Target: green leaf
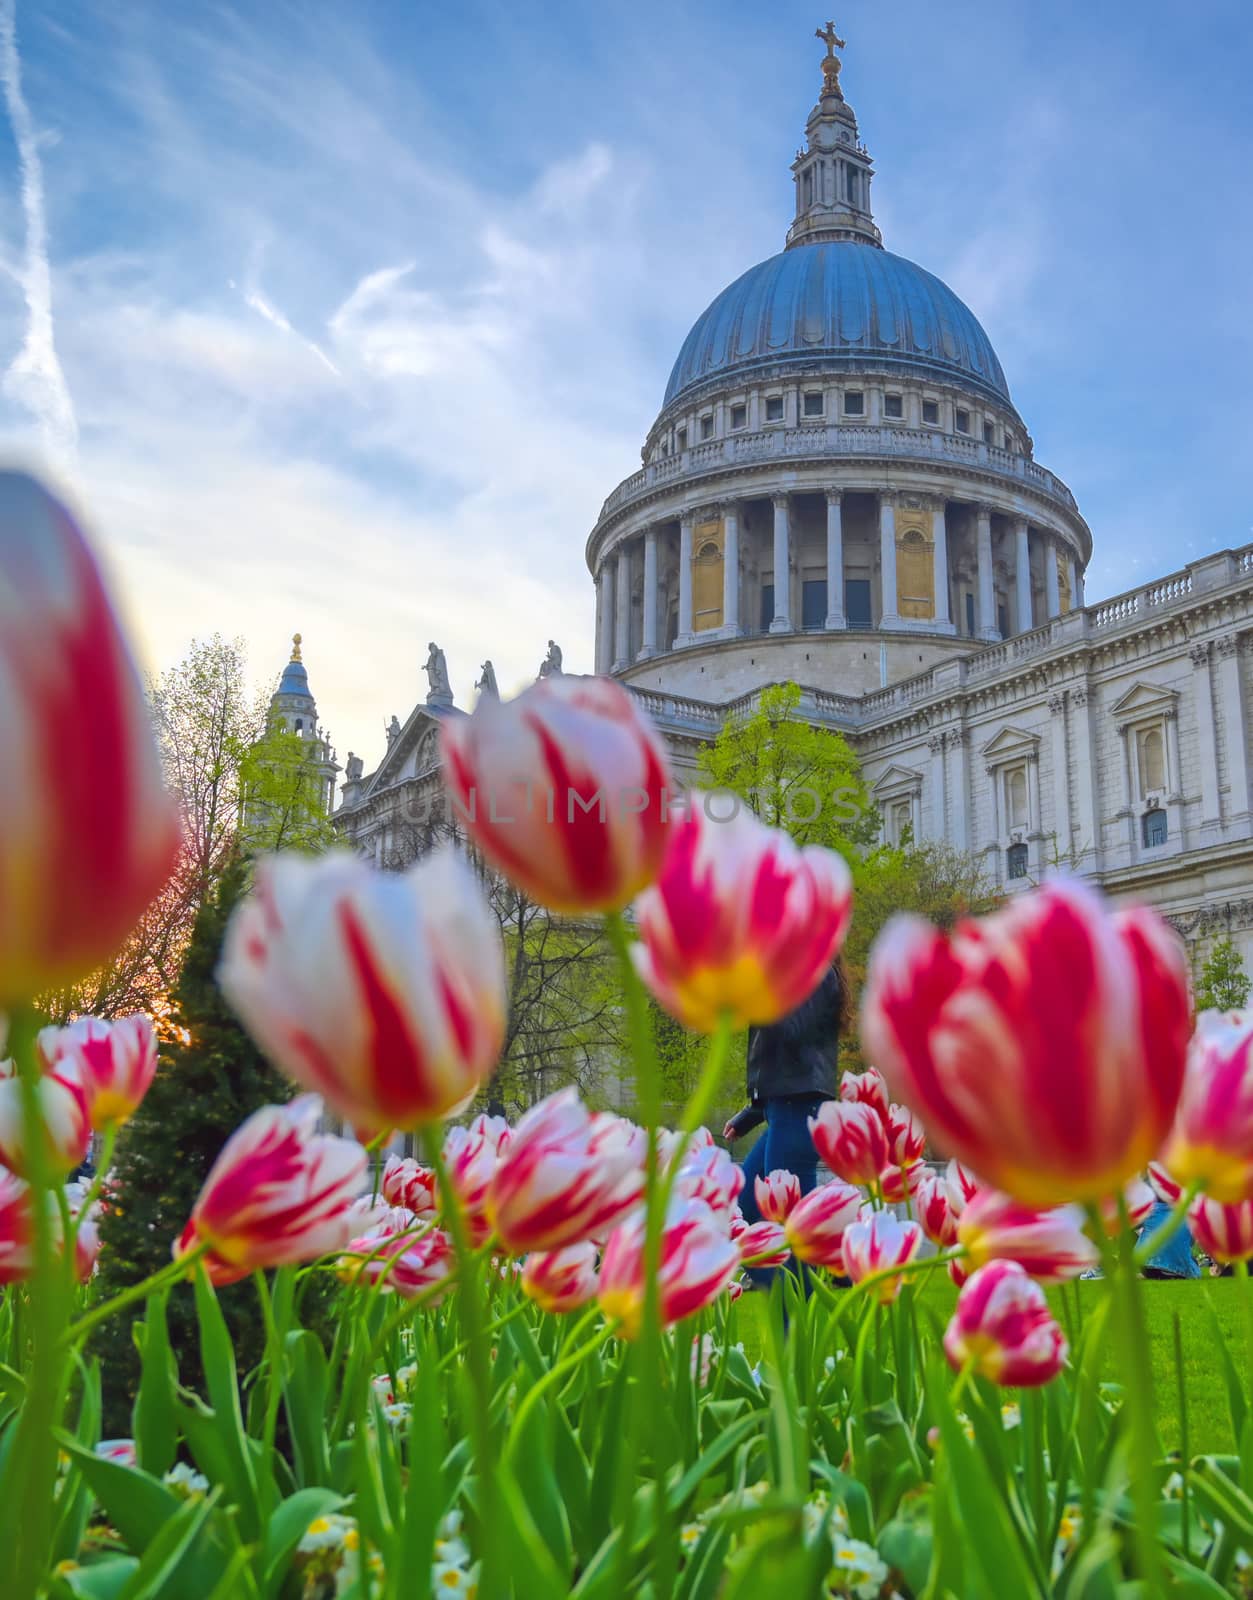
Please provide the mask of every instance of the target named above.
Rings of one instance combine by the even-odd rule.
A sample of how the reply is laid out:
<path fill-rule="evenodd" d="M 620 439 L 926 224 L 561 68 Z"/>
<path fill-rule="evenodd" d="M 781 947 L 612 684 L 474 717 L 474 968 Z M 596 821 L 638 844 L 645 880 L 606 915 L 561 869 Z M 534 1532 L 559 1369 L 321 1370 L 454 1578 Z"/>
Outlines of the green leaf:
<path fill-rule="evenodd" d="M 327 1488 L 314 1487 L 301 1490 L 280 1504 L 267 1523 L 264 1538 L 264 1587 L 267 1597 L 278 1594 L 293 1553 L 311 1523 L 318 1517 L 339 1509 L 345 1503 L 342 1497 Z"/>
<path fill-rule="evenodd" d="M 261 1530 L 261 1504 L 253 1457 L 245 1434 L 239 1396 L 235 1356 L 226 1323 L 202 1262 L 195 1275 L 195 1296 L 200 1332 L 201 1356 L 215 1424 L 224 1449 L 227 1471 L 222 1475 L 239 1514 L 242 1529 L 250 1540 L 258 1538 Z"/>
<path fill-rule="evenodd" d="M 166 1522 L 143 1554 L 138 1566 L 122 1593 L 119 1600 L 157 1600 L 158 1596 L 186 1595 L 189 1591 L 177 1583 L 176 1574 L 206 1525 L 220 1495 L 219 1488 L 202 1498 L 181 1502 L 179 1512 Z M 205 1563 L 202 1554 L 196 1565 L 195 1588 L 192 1592 L 201 1596 L 216 1581 L 217 1573 Z"/>
<path fill-rule="evenodd" d="M 325 1351 L 318 1337 L 309 1330 L 293 1330 L 287 1334 L 284 1403 L 290 1432 L 297 1478 L 302 1487 L 329 1484 L 330 1470 L 326 1426 L 328 1376 Z"/>
<path fill-rule="evenodd" d="M 1190 1479 L 1196 1499 L 1212 1520 L 1219 1520 L 1243 1548 L 1253 1548 L 1253 1501 L 1211 1458 L 1201 1457 L 1192 1463 Z"/>
<path fill-rule="evenodd" d="M 929 1495 L 916 1501 L 907 1509 L 887 1523 L 880 1534 L 877 1547 L 883 1560 L 900 1572 L 913 1592 L 920 1593 L 924 1587 L 932 1564 L 934 1538 L 930 1517 Z"/>
<path fill-rule="evenodd" d="M 158 1477 L 169 1470 L 176 1458 L 178 1433 L 175 1398 L 178 1373 L 169 1340 L 166 1313 L 167 1293 L 161 1292 L 149 1296 L 144 1322 L 136 1324 L 134 1330 L 141 1356 L 141 1375 L 132 1414 L 132 1428 L 140 1467 Z"/>
<path fill-rule="evenodd" d="M 69 1468 L 61 1482 L 57 1496 L 58 1514 L 53 1540 L 53 1562 L 75 1560 L 81 1547 L 92 1502 L 92 1494 L 77 1462 L 72 1459 Z M 75 1437 L 84 1448 L 93 1449 L 99 1437 L 102 1405 L 99 1367 L 94 1361 L 90 1366 L 76 1353 L 74 1359 L 81 1376 L 82 1392 Z"/>
<path fill-rule="evenodd" d="M 1228 1341 L 1218 1317 L 1208 1290 L 1202 1289 L 1207 1317 L 1211 1327 L 1214 1348 L 1216 1349 L 1227 1393 L 1232 1430 L 1233 1443 L 1239 1448 L 1248 1411 L 1242 1383 L 1229 1349 Z"/>
<path fill-rule="evenodd" d="M 59 1575 L 59 1584 L 64 1587 L 50 1587 L 49 1594 L 56 1600 L 62 1595 L 72 1596 L 77 1600 L 118 1600 L 139 1565 L 137 1558 L 130 1556 L 109 1558 L 93 1564 L 72 1569 Z"/>
<path fill-rule="evenodd" d="M 181 1512 L 185 1503 L 159 1480 L 137 1468 L 130 1468 L 104 1458 L 67 1435 L 61 1435 L 61 1445 L 75 1460 L 109 1520 L 121 1535 L 132 1555 L 142 1556 L 169 1521 Z"/>

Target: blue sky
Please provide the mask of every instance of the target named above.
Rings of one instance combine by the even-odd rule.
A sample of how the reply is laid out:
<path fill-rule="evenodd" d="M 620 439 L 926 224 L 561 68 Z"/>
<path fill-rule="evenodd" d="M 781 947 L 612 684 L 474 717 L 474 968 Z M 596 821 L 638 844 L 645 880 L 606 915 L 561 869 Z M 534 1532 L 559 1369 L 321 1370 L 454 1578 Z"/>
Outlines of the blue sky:
<path fill-rule="evenodd" d="M 280 670 L 289 634 L 299 627 L 319 707 L 340 749 L 378 760 L 385 720 L 422 696 L 427 640 L 444 645 L 460 703 L 489 655 L 506 690 L 533 676 L 551 634 L 574 669 L 590 667 L 592 598 L 582 545 L 606 493 L 633 468 L 685 331 L 718 289 L 781 246 L 792 203 L 789 165 L 818 86 L 817 10 L 790 0 L 511 4 L 489 0 L 269 0 L 263 4 L 0 0 L 0 425 L 10 454 L 51 463 L 91 512 L 151 666 L 168 665 L 196 633 L 245 634 L 258 677 Z M 1197 5 L 855 0 L 838 11 L 846 89 L 876 162 L 875 209 L 887 246 L 945 277 L 988 328 L 1042 461 L 1070 482 L 1095 534 L 1089 596 L 1117 592 L 1213 549 L 1253 540 L 1253 197 L 1253 106 L 1248 91 L 1253 11 L 1244 0 L 1203 0 Z"/>

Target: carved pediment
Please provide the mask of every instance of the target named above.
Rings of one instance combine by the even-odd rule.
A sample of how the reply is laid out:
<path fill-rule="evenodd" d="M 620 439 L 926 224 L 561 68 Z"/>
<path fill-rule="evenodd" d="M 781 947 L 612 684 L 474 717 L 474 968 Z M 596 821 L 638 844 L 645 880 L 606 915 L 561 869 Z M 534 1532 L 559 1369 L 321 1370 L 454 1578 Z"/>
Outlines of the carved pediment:
<path fill-rule="evenodd" d="M 411 713 L 398 736 L 394 738 L 378 767 L 366 783 L 363 793 L 370 794 L 407 779 L 415 778 L 435 768 L 439 760 L 439 724 L 443 717 L 463 715 L 455 709 L 441 710 L 420 702 Z"/>
<path fill-rule="evenodd" d="M 1137 681 L 1110 708 L 1112 716 L 1119 722 L 1124 723 L 1145 720 L 1166 715 L 1176 709 L 1179 697 L 1177 691 L 1144 681 Z"/>
<path fill-rule="evenodd" d="M 888 768 L 872 786 L 871 792 L 879 799 L 884 800 L 915 793 L 921 789 L 923 778 L 920 772 L 894 764 Z"/>
<path fill-rule="evenodd" d="M 1040 739 L 1039 735 L 1008 724 L 980 748 L 988 766 L 998 766 L 1012 761 L 1035 757 L 1038 753 Z"/>

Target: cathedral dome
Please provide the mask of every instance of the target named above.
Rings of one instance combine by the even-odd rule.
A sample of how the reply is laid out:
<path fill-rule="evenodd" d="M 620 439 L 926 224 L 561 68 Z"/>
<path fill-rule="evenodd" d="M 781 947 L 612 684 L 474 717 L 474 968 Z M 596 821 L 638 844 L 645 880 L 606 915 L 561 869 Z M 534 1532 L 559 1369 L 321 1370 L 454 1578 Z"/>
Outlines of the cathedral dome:
<path fill-rule="evenodd" d="M 1011 403 L 1002 367 L 984 330 L 969 308 L 937 277 L 904 258 L 859 239 L 802 241 L 750 269 L 717 296 L 692 327 L 673 367 L 665 394 L 665 406 L 696 386 L 779 368 L 857 370 L 869 362 L 937 380 L 957 381 L 994 402 Z"/>

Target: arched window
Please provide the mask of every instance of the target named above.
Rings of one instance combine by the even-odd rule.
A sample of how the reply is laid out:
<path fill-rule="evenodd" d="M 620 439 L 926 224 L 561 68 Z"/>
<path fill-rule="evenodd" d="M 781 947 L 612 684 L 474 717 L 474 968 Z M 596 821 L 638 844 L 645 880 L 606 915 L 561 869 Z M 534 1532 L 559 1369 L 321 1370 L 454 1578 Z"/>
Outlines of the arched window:
<path fill-rule="evenodd" d="M 1027 877 L 1028 867 L 1028 846 L 1024 843 L 1017 843 L 1010 846 L 1007 851 L 1006 864 L 1006 874 L 1008 880 L 1021 879 Z"/>
<path fill-rule="evenodd" d="M 1163 732 L 1161 726 L 1154 726 L 1140 731 L 1137 737 L 1140 792 L 1145 795 L 1166 790 L 1166 765 Z"/>
<path fill-rule="evenodd" d="M 1069 563 L 1060 552 L 1055 553 L 1058 578 L 1059 606 L 1061 614 L 1066 614 L 1071 610 L 1073 602 L 1070 585 L 1069 568 Z"/>
<path fill-rule="evenodd" d="M 1006 772 L 1004 782 L 1006 828 L 1011 831 L 1026 828 L 1029 821 L 1026 767 L 1019 766 L 1010 769 Z"/>
<path fill-rule="evenodd" d="M 902 617 L 929 618 L 934 617 L 934 566 L 932 545 L 923 533 L 917 530 L 908 530 L 899 537 L 897 547 L 897 576 L 898 612 Z"/>
<path fill-rule="evenodd" d="M 693 624 L 695 632 L 720 626 L 722 622 L 723 556 L 719 538 L 707 538 L 697 546 L 693 562 Z"/>
<path fill-rule="evenodd" d="M 911 840 L 913 827 L 912 818 L 912 802 L 907 799 L 894 803 L 892 810 L 892 821 L 891 830 L 893 843 L 899 847 Z"/>
<path fill-rule="evenodd" d="M 1161 809 L 1154 809 L 1142 814 L 1142 840 L 1145 848 L 1155 848 L 1166 844 L 1168 835 L 1168 822 L 1167 813 Z"/>

